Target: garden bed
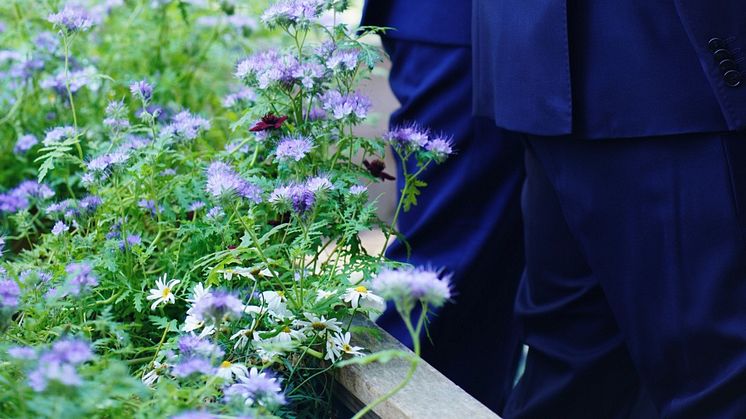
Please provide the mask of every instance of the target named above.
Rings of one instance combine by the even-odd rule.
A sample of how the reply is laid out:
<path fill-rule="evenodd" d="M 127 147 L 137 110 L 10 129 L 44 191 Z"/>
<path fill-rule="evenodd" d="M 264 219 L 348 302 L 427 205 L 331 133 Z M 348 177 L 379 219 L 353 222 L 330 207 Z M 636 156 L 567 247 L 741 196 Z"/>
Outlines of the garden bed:
<path fill-rule="evenodd" d="M 498 416 L 427 363 L 422 361 L 409 384 L 396 394 L 376 407 L 366 418 L 452 418 L 461 417 L 473 419 L 480 418 L 500 418 Z M 409 367 L 409 363 L 400 359 L 394 359 L 385 364 L 351 365 L 338 371 L 336 377 L 338 383 L 336 394 L 340 401 L 352 411 L 356 411 L 380 397 L 403 379 Z M 392 350 L 410 351 L 389 334 L 364 318 L 356 318 L 352 325 L 360 327 L 377 329 L 376 337 L 373 333 L 358 333 L 353 340 L 354 344 L 368 348 L 372 352 Z"/>

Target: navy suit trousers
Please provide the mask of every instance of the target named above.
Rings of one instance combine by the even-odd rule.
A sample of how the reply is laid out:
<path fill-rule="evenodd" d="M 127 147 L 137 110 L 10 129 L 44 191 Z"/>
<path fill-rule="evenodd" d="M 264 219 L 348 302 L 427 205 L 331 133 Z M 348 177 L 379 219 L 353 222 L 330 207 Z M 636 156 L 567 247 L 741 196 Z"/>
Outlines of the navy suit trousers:
<path fill-rule="evenodd" d="M 523 194 L 527 268 L 516 299 L 516 310 L 529 351 L 526 370 L 508 402 L 505 418 L 614 418 L 627 416 L 644 387 L 662 418 L 746 418 L 746 243 L 744 233 L 746 213 L 746 132 L 693 134 L 591 142 L 567 137 L 528 137 L 526 157 L 527 180 Z"/>
<path fill-rule="evenodd" d="M 437 133 L 452 134 L 456 156 L 442 164 L 431 167 L 421 176 L 428 186 L 424 188 L 417 206 L 399 216 L 399 229 L 413 249 L 410 258 L 402 242 L 396 241 L 388 251 L 388 257 L 418 265 L 441 267 L 453 274 L 454 300 L 432 316 L 427 336 L 423 336 L 423 357 L 453 381 L 495 411 L 500 411 L 512 386 L 520 347 L 512 314 L 515 294 L 523 268 L 523 248 L 520 197 L 524 176 L 522 143 L 520 137 L 497 129 L 491 120 L 472 118 L 471 48 L 384 38 L 384 45 L 392 61 L 390 86 L 402 105 L 391 117 L 391 126 L 415 122 Z M 389 308 L 379 320 L 379 324 L 405 343 L 412 345 L 406 330 L 396 311 Z M 404 177 L 400 170 L 396 179 L 401 190 Z"/>

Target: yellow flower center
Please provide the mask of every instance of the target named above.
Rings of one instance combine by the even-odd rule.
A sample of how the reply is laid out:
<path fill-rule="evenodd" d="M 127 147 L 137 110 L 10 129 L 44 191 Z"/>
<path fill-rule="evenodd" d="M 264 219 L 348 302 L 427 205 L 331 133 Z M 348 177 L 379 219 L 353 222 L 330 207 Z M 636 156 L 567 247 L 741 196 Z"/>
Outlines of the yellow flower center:
<path fill-rule="evenodd" d="M 367 293 L 368 291 L 366 287 L 364 286 L 359 286 L 355 288 L 355 292 L 356 291 L 359 293 Z"/>
<path fill-rule="evenodd" d="M 285 295 L 283 291 L 278 291 L 277 294 L 279 297 L 283 298 Z"/>
<path fill-rule="evenodd" d="M 326 329 L 326 325 L 324 323 L 318 322 L 313 322 L 311 325 L 312 329 L 319 331 Z"/>
<path fill-rule="evenodd" d="M 352 351 L 352 347 L 348 344 L 343 344 L 342 346 L 342 350 L 347 353 Z"/>
<path fill-rule="evenodd" d="M 167 298 L 170 294 L 171 293 L 171 289 L 169 287 L 165 287 L 162 292 L 162 296 L 163 298 Z"/>
<path fill-rule="evenodd" d="M 281 330 L 285 333 L 290 333 L 291 331 L 291 329 L 287 326 L 286 326 Z"/>
<path fill-rule="evenodd" d="M 220 364 L 220 368 L 227 368 L 231 367 L 232 363 L 228 361 L 224 361 Z"/>

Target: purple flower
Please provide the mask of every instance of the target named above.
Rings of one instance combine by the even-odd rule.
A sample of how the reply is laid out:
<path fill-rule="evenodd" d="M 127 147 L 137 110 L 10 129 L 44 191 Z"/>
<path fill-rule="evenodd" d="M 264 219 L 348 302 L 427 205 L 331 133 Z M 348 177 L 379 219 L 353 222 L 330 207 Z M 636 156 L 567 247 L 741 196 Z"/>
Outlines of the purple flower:
<path fill-rule="evenodd" d="M 416 124 L 412 124 L 393 129 L 384 138 L 395 147 L 414 149 L 426 147 L 429 142 L 429 131 L 422 129 Z"/>
<path fill-rule="evenodd" d="M 57 221 L 53 227 L 51 231 L 51 232 L 54 236 L 58 236 L 68 231 L 69 231 L 70 227 L 63 222 L 61 221 Z"/>
<path fill-rule="evenodd" d="M 142 80 L 131 83 L 129 87 L 132 95 L 137 98 L 145 102 L 149 102 L 151 100 L 153 92 L 153 86 L 146 81 Z"/>
<path fill-rule="evenodd" d="M 90 195 L 80 200 L 79 205 L 80 209 L 86 212 L 92 212 L 96 210 L 103 202 L 101 198 L 93 195 Z"/>
<path fill-rule="evenodd" d="M 105 110 L 106 117 L 103 122 L 106 126 L 115 131 L 123 131 L 129 128 L 130 124 L 127 118 L 127 109 L 123 101 L 110 101 Z"/>
<path fill-rule="evenodd" d="M 77 339 L 64 339 L 56 342 L 51 349 L 43 353 L 39 359 L 36 369 L 29 373 L 29 384 L 35 391 L 40 392 L 46 389 L 50 381 L 54 381 L 67 386 L 77 386 L 83 383 L 78 375 L 75 367 L 80 364 L 92 359 L 93 353 L 88 343 Z"/>
<path fill-rule="evenodd" d="M 236 92 L 226 95 L 223 99 L 222 103 L 223 107 L 228 108 L 232 107 L 239 104 L 250 102 L 256 100 L 256 96 L 255 92 L 251 89 L 247 88 L 242 88 Z"/>
<path fill-rule="evenodd" d="M 314 193 L 304 185 L 290 185 L 276 188 L 272 193 L 269 199 L 269 202 L 279 205 L 283 209 L 289 206 L 298 214 L 303 214 L 313 207 L 316 197 Z"/>
<path fill-rule="evenodd" d="M 179 352 L 181 356 L 186 357 L 221 358 L 224 354 L 224 351 L 217 345 L 206 339 L 201 338 L 192 334 L 188 335 L 180 336 L 178 343 Z"/>
<path fill-rule="evenodd" d="M 328 177 L 324 176 L 319 176 L 308 179 L 305 184 L 306 188 L 315 193 L 322 191 L 334 189 L 334 187 Z"/>
<path fill-rule="evenodd" d="M 60 297 L 69 294 L 77 296 L 89 287 L 94 287 L 98 285 L 98 281 L 93 272 L 92 267 L 87 263 L 81 262 L 79 263 L 71 263 L 66 266 L 67 280 L 65 286 L 66 292 L 61 293 Z"/>
<path fill-rule="evenodd" d="M 214 374 L 215 369 L 209 360 L 202 358 L 189 358 L 181 361 L 172 368 L 172 373 L 174 376 L 184 378 L 196 373 L 207 374 L 211 375 Z"/>
<path fill-rule="evenodd" d="M 54 34 L 50 32 L 46 31 L 38 34 L 35 38 L 33 43 L 35 47 L 48 53 L 54 53 L 59 46 L 59 38 Z"/>
<path fill-rule="evenodd" d="M 333 118 L 339 120 L 353 116 L 359 119 L 364 119 L 367 115 L 372 105 L 370 99 L 358 92 L 347 95 L 343 95 L 339 92 L 335 90 L 329 90 L 319 98 L 325 111 L 333 116 Z"/>
<path fill-rule="evenodd" d="M 322 120 L 326 119 L 326 113 L 323 109 L 318 107 L 313 107 L 307 115 L 307 120 L 312 121 Z"/>
<path fill-rule="evenodd" d="M 200 209 L 204 208 L 206 204 L 204 202 L 200 201 L 196 201 L 192 203 L 191 203 L 189 207 L 188 206 L 188 211 L 197 211 Z"/>
<path fill-rule="evenodd" d="M 67 100 L 67 87 L 69 86 L 71 93 L 75 93 L 84 87 L 94 88 L 100 84 L 97 77 L 97 70 L 90 66 L 85 68 L 70 71 L 67 77 L 63 70 L 54 75 L 46 78 L 40 82 L 40 87 L 47 89 L 52 89 L 65 100 Z"/>
<path fill-rule="evenodd" d="M 283 137 L 280 141 L 275 152 L 276 157 L 280 161 L 285 161 L 290 160 L 299 161 L 311 151 L 313 147 L 313 142 L 308 138 L 300 136 L 294 137 Z"/>
<path fill-rule="evenodd" d="M 453 153 L 452 144 L 451 140 L 447 138 L 440 137 L 430 140 L 425 146 L 425 150 L 432 152 L 439 161 L 444 159 Z"/>
<path fill-rule="evenodd" d="M 357 68 L 358 59 L 359 55 L 359 51 L 355 49 L 335 49 L 326 62 L 327 67 L 333 70 L 353 70 Z"/>
<path fill-rule="evenodd" d="M 21 292 L 19 286 L 14 280 L 10 279 L 4 279 L 0 281 L 0 308 L 6 308 L 13 309 L 18 306 L 18 300 Z"/>
<path fill-rule="evenodd" d="M 67 139 L 75 137 L 76 133 L 74 127 L 68 126 L 61 127 L 56 127 L 46 133 L 43 143 L 46 146 L 50 146 L 61 142 Z"/>
<path fill-rule="evenodd" d="M 278 25 L 288 26 L 289 25 L 298 25 L 307 26 L 311 21 L 319 16 L 323 10 L 324 0 L 280 0 L 265 10 L 261 17 L 262 22 L 271 27 Z"/>
<path fill-rule="evenodd" d="M 85 341 L 74 339 L 62 339 L 54 343 L 51 350 L 42 356 L 41 359 L 45 361 L 54 361 L 68 363 L 74 365 L 80 364 L 93 358 L 93 353 L 89 344 Z"/>
<path fill-rule="evenodd" d="M 18 155 L 22 155 L 29 151 L 32 147 L 39 143 L 36 137 L 32 135 L 24 135 L 19 137 L 14 147 L 13 152 Z"/>
<path fill-rule="evenodd" d="M 47 363 L 40 361 L 38 367 L 28 374 L 29 384 L 34 391 L 38 392 L 42 392 L 47 388 L 49 381 L 54 381 L 66 386 L 78 386 L 82 384 L 82 380 L 79 376 L 74 366 L 69 364 L 53 362 Z"/>
<path fill-rule="evenodd" d="M 362 185 L 355 185 L 351 187 L 350 187 L 349 191 L 351 195 L 354 195 L 359 196 L 367 192 L 367 187 Z"/>
<path fill-rule="evenodd" d="M 222 162 L 215 161 L 207 168 L 207 180 L 206 189 L 208 193 L 217 198 L 228 195 L 237 195 L 257 203 L 261 203 L 261 188 L 240 177 L 230 166 Z"/>
<path fill-rule="evenodd" d="M 268 372 L 259 373 L 256 368 L 251 368 L 248 376 L 242 376 L 238 378 L 240 382 L 227 387 L 224 392 L 226 399 L 230 401 L 236 399 L 243 401 L 247 405 L 251 405 L 255 403 L 267 407 L 282 405 L 286 403 L 279 381 Z"/>
<path fill-rule="evenodd" d="M 35 181 L 29 180 L 21 183 L 17 186 L 9 191 L 0 195 L 0 212 L 15 213 L 28 208 L 30 205 L 29 199 L 34 198 L 45 200 L 54 196 L 54 192 L 48 187 Z"/>
<path fill-rule="evenodd" d="M 92 27 L 93 22 L 90 16 L 86 11 L 79 7 L 74 7 L 68 5 L 57 13 L 50 14 L 48 17 L 48 21 L 54 24 L 58 28 L 69 33 L 80 31 L 87 31 Z"/>
<path fill-rule="evenodd" d="M 212 208 L 205 214 L 206 218 L 212 220 L 216 220 L 225 216 L 225 214 L 221 206 L 216 206 Z"/>
<path fill-rule="evenodd" d="M 383 270 L 372 280 L 372 288 L 381 296 L 386 299 L 393 300 L 398 303 L 411 304 L 416 301 L 420 301 L 429 305 L 438 307 L 444 304 L 451 296 L 449 277 L 441 279 L 438 272 L 423 268 L 386 269 Z"/>
<path fill-rule="evenodd" d="M 195 140 L 201 132 L 210 128 L 210 122 L 185 110 L 175 115 L 172 119 L 171 123 L 162 130 L 163 135 L 175 137 L 178 139 L 187 140 Z"/>
<path fill-rule="evenodd" d="M 238 62 L 234 73 L 237 78 L 244 81 L 256 82 L 259 88 L 264 89 L 275 83 L 291 84 L 296 78 L 295 74 L 298 70 L 299 64 L 296 58 L 291 55 L 284 55 L 274 50 L 267 50 L 253 55 Z"/>
<path fill-rule="evenodd" d="M 314 85 L 323 78 L 325 71 L 324 67 L 319 64 L 310 62 L 298 65 L 294 70 L 292 74 L 294 78 L 300 82 L 306 89 L 313 89 Z"/>
<path fill-rule="evenodd" d="M 8 349 L 7 352 L 10 357 L 17 359 L 27 360 L 31 360 L 36 359 L 37 355 L 35 349 L 31 347 L 23 346 L 15 346 Z"/>
<path fill-rule="evenodd" d="M 154 216 L 157 215 L 158 208 L 155 201 L 153 200 L 141 199 L 138 203 L 138 207 L 139 207 L 148 211 Z"/>
<path fill-rule="evenodd" d="M 195 303 L 193 308 L 195 317 L 204 321 L 210 321 L 214 323 L 218 323 L 227 318 L 240 318 L 243 313 L 245 306 L 238 298 L 226 291 L 212 291 L 207 293 Z"/>
<path fill-rule="evenodd" d="M 126 237 L 124 241 L 120 242 L 119 245 L 120 250 L 122 250 L 136 246 L 138 246 L 142 244 L 142 240 L 140 235 L 132 234 L 131 234 Z"/>

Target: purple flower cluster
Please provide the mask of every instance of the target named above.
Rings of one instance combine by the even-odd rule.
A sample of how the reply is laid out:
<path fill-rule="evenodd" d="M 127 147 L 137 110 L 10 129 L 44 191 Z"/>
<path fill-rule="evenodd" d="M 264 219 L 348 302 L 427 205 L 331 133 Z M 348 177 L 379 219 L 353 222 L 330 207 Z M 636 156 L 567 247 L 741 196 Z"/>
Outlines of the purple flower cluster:
<path fill-rule="evenodd" d="M 122 241 L 120 241 L 119 246 L 120 250 L 128 249 L 142 244 L 142 240 L 140 235 L 134 234 L 130 234 Z"/>
<path fill-rule="evenodd" d="M 68 139 L 72 138 L 76 136 L 76 131 L 74 127 L 68 126 L 64 126 L 60 127 L 56 127 L 47 132 L 43 141 L 44 146 L 50 146 L 61 142 Z"/>
<path fill-rule="evenodd" d="M 57 236 L 58 236 L 68 231 L 69 231 L 70 227 L 68 225 L 61 221 L 57 221 L 54 225 L 51 231 L 52 235 Z"/>
<path fill-rule="evenodd" d="M 207 170 L 207 178 L 206 189 L 208 193 L 217 198 L 229 195 L 236 195 L 250 200 L 256 203 L 260 203 L 262 199 L 261 195 L 263 191 L 259 187 L 240 177 L 235 170 L 225 163 L 217 161 L 211 164 Z"/>
<path fill-rule="evenodd" d="M 225 108 L 229 108 L 237 105 L 253 101 L 256 99 L 256 93 L 252 89 L 246 88 L 241 88 L 241 89 L 233 93 L 226 95 L 223 99 L 222 104 Z"/>
<path fill-rule="evenodd" d="M 172 119 L 170 124 L 165 127 L 162 132 L 165 136 L 185 140 L 195 140 L 201 132 L 210 129 L 210 121 L 196 115 L 191 114 L 190 112 L 185 110 L 175 115 Z"/>
<path fill-rule="evenodd" d="M 0 309 L 15 309 L 18 305 L 18 301 L 21 293 L 19 285 L 15 281 L 11 279 L 2 279 L 2 276 L 0 276 Z"/>
<path fill-rule="evenodd" d="M 412 151 L 424 150 L 430 152 L 438 160 L 442 160 L 453 153 L 451 140 L 443 136 L 431 138 L 429 131 L 422 129 L 417 124 L 412 124 L 393 129 L 384 137 L 392 146 L 401 150 Z"/>
<path fill-rule="evenodd" d="M 187 377 L 195 373 L 208 374 L 214 374 L 215 370 L 214 363 L 215 360 L 219 361 L 224 355 L 224 351 L 217 345 L 212 343 L 208 340 L 191 334 L 182 336 L 179 340 L 177 345 L 179 350 L 178 362 L 172 367 L 172 374 L 177 377 Z"/>
<path fill-rule="evenodd" d="M 45 210 L 46 214 L 50 216 L 61 216 L 67 219 L 72 219 L 78 216 L 84 216 L 92 213 L 104 202 L 98 196 L 90 195 L 78 201 L 72 199 L 68 199 L 61 202 L 50 204 Z"/>
<path fill-rule="evenodd" d="M 65 286 L 65 294 L 70 294 L 76 296 L 87 290 L 88 287 L 94 287 L 98 285 L 98 281 L 93 271 L 92 267 L 87 263 L 82 262 L 78 263 L 71 263 L 67 265 L 65 270 L 67 275 L 67 280 Z"/>
<path fill-rule="evenodd" d="M 293 78 L 302 84 L 307 89 L 311 89 L 322 80 L 325 74 L 325 68 L 319 64 L 311 62 L 306 62 L 296 66 L 292 73 Z"/>
<path fill-rule="evenodd" d="M 93 353 L 89 344 L 85 341 L 74 339 L 63 339 L 56 342 L 51 349 L 43 353 L 39 358 L 37 367 L 28 374 L 29 384 L 35 391 L 40 392 L 44 391 L 52 380 L 66 386 L 77 386 L 82 384 L 82 380 L 77 373 L 76 366 L 92 359 Z"/>
<path fill-rule="evenodd" d="M 55 25 L 59 29 L 68 33 L 70 33 L 89 30 L 93 25 L 93 21 L 90 15 L 82 8 L 68 5 L 57 13 L 50 14 L 48 17 L 48 21 Z"/>
<path fill-rule="evenodd" d="M 105 110 L 106 117 L 103 122 L 106 126 L 115 131 L 123 131 L 129 128 L 130 124 L 126 114 L 127 113 L 127 109 L 123 101 L 110 101 Z"/>
<path fill-rule="evenodd" d="M 311 151 L 313 147 L 313 142 L 308 138 L 300 136 L 287 136 L 280 139 L 275 154 L 279 161 L 285 161 L 290 160 L 299 161 Z"/>
<path fill-rule="evenodd" d="M 30 149 L 38 143 L 38 141 L 36 137 L 32 135 L 23 135 L 18 138 L 14 147 L 13 152 L 17 155 L 23 155 L 27 153 Z"/>
<path fill-rule="evenodd" d="M 273 190 L 269 198 L 269 202 L 275 204 L 282 210 L 290 208 L 297 214 L 304 214 L 313 207 L 316 201 L 318 193 L 328 190 L 333 189 L 333 186 L 327 177 L 320 176 L 308 180 L 303 184 L 293 184 L 279 187 Z"/>
<path fill-rule="evenodd" d="M 0 195 L 0 213 L 15 213 L 28 208 L 32 198 L 44 200 L 54 196 L 54 192 L 47 186 L 31 180 L 28 180 L 21 183 L 16 187 L 7 192 Z"/>
<path fill-rule="evenodd" d="M 92 159 L 87 163 L 87 168 L 88 172 L 101 173 L 114 166 L 126 163 L 130 156 L 124 151 L 117 150 L 117 151 L 99 156 Z"/>
<path fill-rule="evenodd" d="M 356 70 L 358 63 L 359 51 L 356 49 L 335 49 L 326 61 L 326 66 L 332 70 L 342 70 L 347 71 Z"/>
<path fill-rule="evenodd" d="M 265 10 L 261 18 L 262 22 L 271 27 L 278 25 L 284 26 L 295 25 L 308 25 L 311 21 L 319 16 L 323 10 L 325 0 L 280 0 Z"/>
<path fill-rule="evenodd" d="M 66 78 L 64 71 L 59 72 L 42 80 L 39 85 L 43 88 L 53 90 L 59 95 L 66 99 L 67 93 L 67 86 L 69 86 L 71 93 L 75 93 L 84 87 L 93 87 L 98 85 L 97 72 L 95 68 L 90 66 L 85 68 L 70 71 Z"/>
<path fill-rule="evenodd" d="M 259 88 L 264 89 L 275 83 L 281 83 L 286 85 L 290 85 L 295 81 L 298 70 L 299 64 L 296 58 L 288 54 L 281 54 L 275 50 L 267 50 L 253 55 L 238 62 L 234 73 L 237 78 L 244 81 L 256 81 Z"/>
<path fill-rule="evenodd" d="M 323 108 L 328 114 L 332 115 L 334 119 L 340 120 L 349 117 L 354 116 L 360 119 L 364 119 L 367 115 L 372 105 L 372 103 L 368 97 L 357 92 L 352 93 L 348 95 L 342 95 L 339 91 L 331 90 L 323 94 L 320 98 Z"/>
<path fill-rule="evenodd" d="M 372 288 L 381 296 L 386 299 L 392 300 L 398 303 L 411 304 L 416 301 L 420 301 L 431 306 L 438 307 L 444 304 L 451 296 L 449 277 L 441 279 L 437 271 L 421 268 L 402 268 L 400 269 L 383 269 L 372 281 Z"/>
<path fill-rule="evenodd" d="M 237 297 L 226 291 L 219 290 L 208 292 L 201 298 L 197 301 L 193 307 L 193 315 L 198 319 L 202 321 L 214 323 L 219 323 L 226 319 L 235 318 L 240 318 L 244 312 L 245 306 Z"/>
<path fill-rule="evenodd" d="M 142 80 L 131 83 L 129 87 L 132 95 L 136 98 L 141 100 L 147 103 L 152 99 L 153 90 L 153 86 L 146 81 Z"/>
<path fill-rule="evenodd" d="M 283 394 L 279 381 L 268 372 L 263 372 L 259 373 L 256 368 L 252 368 L 249 372 L 249 376 L 243 376 L 239 377 L 239 382 L 228 387 L 224 391 L 226 399 L 230 401 L 238 399 L 248 405 L 252 405 L 256 403 L 263 406 L 271 407 L 285 404 L 286 400 Z"/>

